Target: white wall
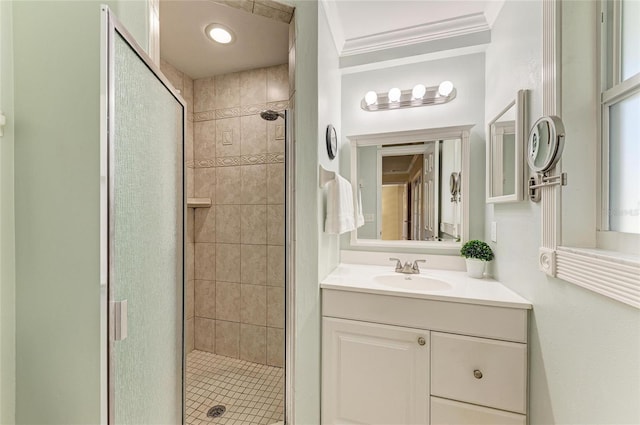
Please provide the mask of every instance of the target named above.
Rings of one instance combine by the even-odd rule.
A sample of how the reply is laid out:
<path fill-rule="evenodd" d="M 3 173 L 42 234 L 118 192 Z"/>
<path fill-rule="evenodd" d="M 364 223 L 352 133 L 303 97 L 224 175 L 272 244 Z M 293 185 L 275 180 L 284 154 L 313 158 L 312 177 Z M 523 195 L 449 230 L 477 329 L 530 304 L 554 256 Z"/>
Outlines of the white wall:
<path fill-rule="evenodd" d="M 0 107 L 7 119 L 7 124 L 4 128 L 4 134 L 0 139 L 0 424 L 11 424 L 15 422 L 15 243 L 14 184 L 13 87 L 13 51 L 12 28 L 12 2 L 2 1 L 0 5 Z"/>
<path fill-rule="evenodd" d="M 497 221 L 498 242 L 492 245 L 496 255 L 493 265 L 493 272 L 496 278 L 532 302 L 530 344 L 530 424 L 640 424 L 640 311 L 558 279 L 549 278 L 538 270 L 537 262 L 540 239 L 540 205 L 526 201 L 517 203 L 486 205 L 485 241 L 490 239 L 490 221 Z M 529 120 L 541 116 L 542 3 L 538 1 L 512 1 L 506 2 L 493 27 L 492 42 L 486 52 L 486 121 L 490 120 L 515 96 L 518 89 L 527 88 L 531 90 Z M 573 4 L 590 2 L 567 2 Z M 574 139 L 570 143 L 581 143 Z"/>
<path fill-rule="evenodd" d="M 342 141 L 340 165 L 342 174 L 350 177 L 350 148 L 346 136 L 353 135 L 442 127 L 473 124 L 470 140 L 471 146 L 470 195 L 470 238 L 481 238 L 484 230 L 484 217 L 485 127 L 484 101 L 485 95 L 485 61 L 483 52 L 467 55 L 384 68 L 364 72 L 346 73 L 342 78 L 342 135 L 339 136 Z M 452 80 L 457 90 L 457 97 L 448 104 L 375 112 L 368 112 L 360 109 L 360 101 L 367 91 L 385 92 L 392 87 L 408 89 L 419 83 L 429 86 L 434 86 L 445 80 Z M 349 233 L 341 237 L 341 249 L 358 249 L 350 245 Z M 406 251 L 399 248 L 393 251 Z"/>

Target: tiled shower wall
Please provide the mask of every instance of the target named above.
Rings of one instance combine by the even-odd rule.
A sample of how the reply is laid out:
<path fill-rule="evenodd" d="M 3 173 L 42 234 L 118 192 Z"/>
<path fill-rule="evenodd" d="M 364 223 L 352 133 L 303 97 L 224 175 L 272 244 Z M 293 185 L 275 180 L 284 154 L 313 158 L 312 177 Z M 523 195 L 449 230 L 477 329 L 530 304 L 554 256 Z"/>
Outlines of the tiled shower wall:
<path fill-rule="evenodd" d="M 194 161 L 193 100 L 194 102 L 193 90 L 194 84 L 191 78 L 164 60 L 161 60 L 161 70 L 175 88 L 180 91 L 186 103 L 186 113 L 187 117 L 185 137 L 186 185 L 187 197 L 193 197 L 195 192 L 194 189 Z M 186 212 L 187 216 L 187 235 L 185 243 L 186 254 L 185 258 L 186 278 L 186 286 L 185 290 L 186 298 L 185 314 L 186 348 L 187 353 L 193 350 L 194 346 L 194 225 L 194 209 L 188 208 Z"/>
<path fill-rule="evenodd" d="M 289 96 L 288 64 L 194 80 L 194 149 L 195 197 L 212 198 L 212 208 L 196 208 L 194 226 L 195 254 L 195 349 L 258 363 L 282 367 L 284 363 L 284 119 L 268 122 L 260 118 L 259 111 L 266 109 L 283 110 L 287 108 Z"/>

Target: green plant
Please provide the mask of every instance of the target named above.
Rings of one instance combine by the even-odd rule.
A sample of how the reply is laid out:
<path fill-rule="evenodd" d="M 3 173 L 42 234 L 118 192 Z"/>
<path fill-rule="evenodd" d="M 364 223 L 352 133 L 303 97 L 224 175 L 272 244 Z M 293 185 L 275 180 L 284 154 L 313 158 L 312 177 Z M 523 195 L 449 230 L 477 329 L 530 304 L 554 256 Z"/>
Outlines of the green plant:
<path fill-rule="evenodd" d="M 489 261 L 493 260 L 494 256 L 493 252 L 488 244 L 482 241 L 478 240 L 470 240 L 463 245 L 460 251 L 461 255 L 466 258 L 472 258 L 481 260 L 485 261 Z"/>

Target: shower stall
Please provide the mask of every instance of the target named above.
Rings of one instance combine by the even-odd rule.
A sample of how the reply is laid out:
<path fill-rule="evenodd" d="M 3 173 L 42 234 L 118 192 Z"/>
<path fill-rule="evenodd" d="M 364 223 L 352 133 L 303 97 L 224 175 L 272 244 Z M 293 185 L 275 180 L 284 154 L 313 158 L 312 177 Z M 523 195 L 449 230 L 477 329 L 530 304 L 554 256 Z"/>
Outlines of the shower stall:
<path fill-rule="evenodd" d="M 214 423 L 218 424 L 235 423 L 269 425 L 284 421 L 285 390 L 285 160 L 289 97 L 288 64 L 193 79 L 166 61 L 161 61 L 161 69 L 185 98 L 187 113 L 186 137 L 187 215 L 186 225 L 185 346 L 186 361 L 185 398 L 185 424 Z"/>
<path fill-rule="evenodd" d="M 108 415 L 110 423 L 153 423 L 220 424 L 235 423 L 266 425 L 285 423 L 285 259 L 287 255 L 285 232 L 286 163 L 290 96 L 288 63 L 195 79 L 164 60 L 157 69 L 113 16 L 105 9 L 107 34 L 105 61 L 109 64 L 106 81 L 108 128 L 104 202 L 108 207 L 103 235 L 108 247 L 108 260 L 104 265 L 108 281 L 106 308 L 109 312 Z"/>

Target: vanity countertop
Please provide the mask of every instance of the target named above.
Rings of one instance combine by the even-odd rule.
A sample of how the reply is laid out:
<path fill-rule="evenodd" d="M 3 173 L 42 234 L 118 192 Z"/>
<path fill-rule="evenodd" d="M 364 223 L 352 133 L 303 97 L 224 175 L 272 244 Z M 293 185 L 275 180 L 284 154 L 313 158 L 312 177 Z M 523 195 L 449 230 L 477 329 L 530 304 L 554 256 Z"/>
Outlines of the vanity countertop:
<path fill-rule="evenodd" d="M 336 269 L 320 282 L 320 288 L 327 289 L 414 298 L 503 307 L 526 309 L 532 309 L 531 303 L 497 281 L 492 279 L 477 279 L 468 277 L 466 272 L 434 269 L 422 269 L 419 275 L 404 275 L 408 277 L 416 276 L 443 281 L 449 284 L 452 288 L 443 290 L 424 290 L 410 287 L 410 283 L 404 287 L 393 287 L 377 282 L 375 278 L 379 276 L 404 276 L 399 273 L 395 273 L 393 267 L 383 266 L 340 263 Z"/>

